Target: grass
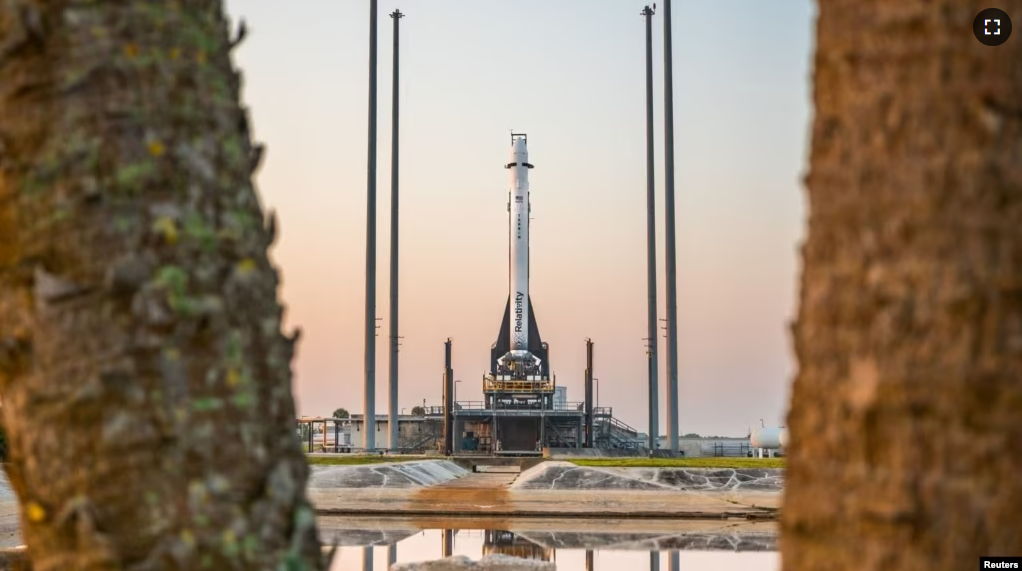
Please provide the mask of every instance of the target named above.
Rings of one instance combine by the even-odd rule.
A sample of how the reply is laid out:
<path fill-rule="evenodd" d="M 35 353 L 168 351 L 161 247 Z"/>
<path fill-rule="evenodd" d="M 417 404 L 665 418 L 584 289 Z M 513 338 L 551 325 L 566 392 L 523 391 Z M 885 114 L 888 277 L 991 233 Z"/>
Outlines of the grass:
<path fill-rule="evenodd" d="M 649 467 L 704 468 L 728 469 L 747 468 L 785 468 L 785 458 L 745 458 L 707 457 L 705 458 L 598 458 L 574 459 L 569 461 L 579 466 L 602 467 Z"/>
<path fill-rule="evenodd" d="M 382 456 L 378 455 L 310 456 L 307 455 L 306 458 L 309 465 L 328 465 L 332 466 L 339 465 L 343 466 L 372 464 L 379 463 L 408 462 L 406 461 L 422 460 L 422 457 L 408 456 Z"/>

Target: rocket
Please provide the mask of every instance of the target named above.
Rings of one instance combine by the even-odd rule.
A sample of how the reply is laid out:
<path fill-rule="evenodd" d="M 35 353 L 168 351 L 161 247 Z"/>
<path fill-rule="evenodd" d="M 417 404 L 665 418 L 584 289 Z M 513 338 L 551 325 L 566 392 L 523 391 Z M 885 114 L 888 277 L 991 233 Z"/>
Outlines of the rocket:
<path fill-rule="evenodd" d="M 522 359 L 528 357 L 529 325 L 528 305 L 529 295 L 529 225 L 530 207 L 528 174 L 533 165 L 528 162 L 527 137 L 523 135 L 518 136 L 512 135 L 512 145 L 510 161 L 506 166 L 510 174 L 510 185 L 508 209 L 510 213 L 509 236 L 510 253 L 509 276 L 509 295 L 512 305 L 513 314 L 510 325 L 510 354 L 513 358 Z"/>
<path fill-rule="evenodd" d="M 526 134 L 512 134 L 510 160 L 505 166 L 509 173 L 510 184 L 508 202 L 509 224 L 509 249 L 508 300 L 497 341 L 491 349 L 492 368 L 493 372 L 534 375 L 548 374 L 548 363 L 543 362 L 547 356 L 548 346 L 541 340 L 533 311 L 529 289 L 530 211 L 529 170 L 534 167 L 529 162 Z"/>

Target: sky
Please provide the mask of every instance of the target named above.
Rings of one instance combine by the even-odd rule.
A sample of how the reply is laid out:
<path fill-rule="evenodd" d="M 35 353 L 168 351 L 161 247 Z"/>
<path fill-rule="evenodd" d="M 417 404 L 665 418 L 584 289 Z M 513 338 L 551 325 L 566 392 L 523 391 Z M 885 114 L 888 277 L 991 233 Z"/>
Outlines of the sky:
<path fill-rule="evenodd" d="M 380 0 L 378 21 L 377 266 L 376 411 L 387 412 L 389 304 L 393 11 L 400 7 L 400 180 L 399 262 L 400 408 L 442 404 L 443 342 L 451 337 L 458 401 L 482 400 L 482 382 L 508 293 L 507 163 L 511 129 L 529 134 L 531 203 L 531 299 L 557 384 L 567 386 L 568 402 L 582 401 L 586 337 L 593 339 L 600 406 L 612 406 L 616 417 L 644 432 L 648 422 L 645 341 L 647 326 L 644 4 L 619 0 L 497 1 L 441 0 Z M 686 0 L 673 3 L 673 42 L 679 409 L 681 434 L 744 435 L 752 426 L 783 424 L 795 366 L 788 329 L 797 308 L 799 249 L 805 230 L 804 176 L 811 113 L 810 80 L 815 8 L 809 0 Z M 286 4 L 271 0 L 227 0 L 229 16 L 245 19 L 250 34 L 233 55 L 244 76 L 242 100 L 251 110 L 253 136 L 268 148 L 256 181 L 263 206 L 278 215 L 278 241 L 270 255 L 281 270 L 287 328 L 303 328 L 293 368 L 299 415 L 328 415 L 337 407 L 363 413 L 370 5 L 367 0 L 310 0 Z M 653 16 L 658 315 L 666 317 L 664 225 L 663 14 Z M 666 338 L 659 338 L 661 434 L 665 431 Z"/>

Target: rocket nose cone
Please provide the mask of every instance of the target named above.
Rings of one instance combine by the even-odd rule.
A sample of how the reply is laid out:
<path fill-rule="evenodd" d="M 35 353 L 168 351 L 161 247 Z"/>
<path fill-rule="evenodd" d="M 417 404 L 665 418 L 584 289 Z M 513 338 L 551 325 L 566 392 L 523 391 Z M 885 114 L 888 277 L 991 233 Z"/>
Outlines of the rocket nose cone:
<path fill-rule="evenodd" d="M 518 137 L 514 139 L 512 147 L 512 158 L 518 160 L 516 159 L 527 160 L 527 154 L 526 139 L 523 137 Z"/>

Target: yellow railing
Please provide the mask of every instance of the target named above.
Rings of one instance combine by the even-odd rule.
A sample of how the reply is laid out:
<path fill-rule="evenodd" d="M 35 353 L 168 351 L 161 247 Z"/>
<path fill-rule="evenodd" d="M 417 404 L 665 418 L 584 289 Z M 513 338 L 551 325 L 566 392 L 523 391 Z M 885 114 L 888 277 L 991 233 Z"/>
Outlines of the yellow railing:
<path fill-rule="evenodd" d="M 484 379 L 483 388 L 484 392 L 526 393 L 554 392 L 555 383 L 549 379 L 543 380 L 501 380 L 487 375 Z"/>

